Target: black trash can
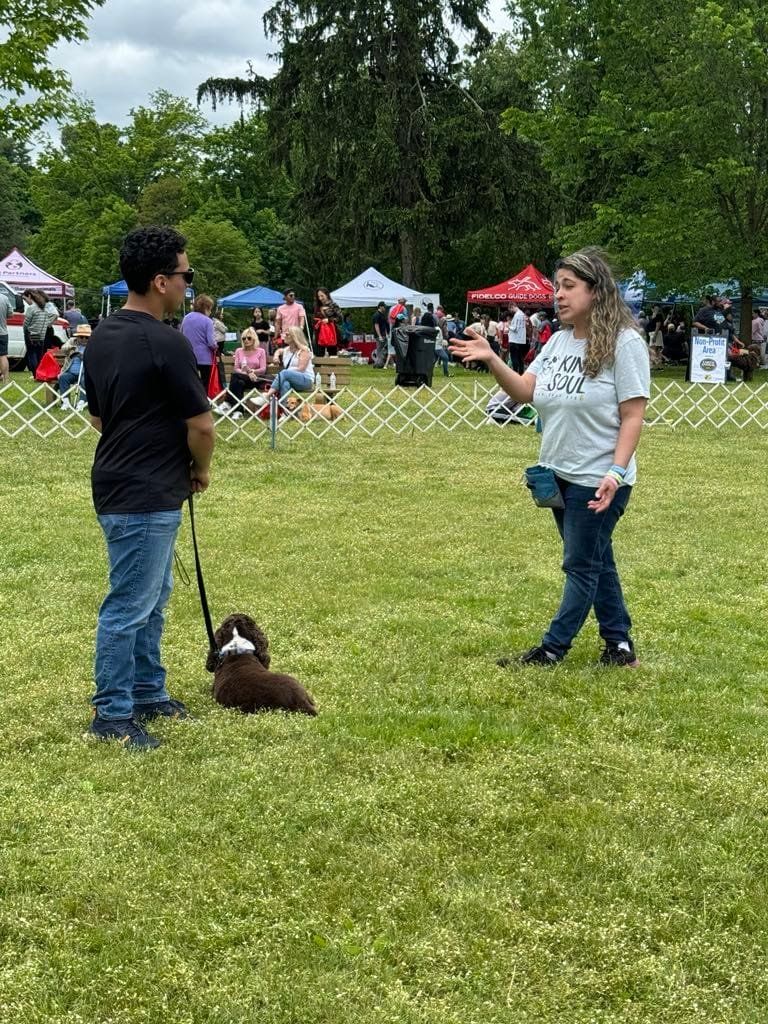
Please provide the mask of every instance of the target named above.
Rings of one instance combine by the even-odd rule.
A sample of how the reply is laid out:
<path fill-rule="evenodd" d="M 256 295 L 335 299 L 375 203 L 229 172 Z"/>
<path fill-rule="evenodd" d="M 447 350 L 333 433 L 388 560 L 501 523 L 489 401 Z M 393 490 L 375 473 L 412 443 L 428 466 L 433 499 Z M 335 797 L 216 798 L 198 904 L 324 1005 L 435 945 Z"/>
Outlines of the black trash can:
<path fill-rule="evenodd" d="M 438 329 L 424 326 L 398 327 L 394 332 L 393 339 L 396 361 L 396 385 L 406 387 L 432 386 L 432 379 L 435 362 L 435 345 Z"/>

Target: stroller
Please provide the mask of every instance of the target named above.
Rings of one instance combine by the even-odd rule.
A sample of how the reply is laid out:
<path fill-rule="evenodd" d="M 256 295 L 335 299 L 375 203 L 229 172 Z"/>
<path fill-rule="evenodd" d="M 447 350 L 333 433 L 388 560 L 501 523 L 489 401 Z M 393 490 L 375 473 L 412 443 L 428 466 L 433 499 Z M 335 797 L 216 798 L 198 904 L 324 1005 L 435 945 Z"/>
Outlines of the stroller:
<path fill-rule="evenodd" d="M 490 398 L 485 410 L 489 421 L 502 425 L 515 424 L 529 426 L 535 424 L 537 417 L 536 409 L 530 404 L 517 402 L 503 391 L 499 391 Z"/>

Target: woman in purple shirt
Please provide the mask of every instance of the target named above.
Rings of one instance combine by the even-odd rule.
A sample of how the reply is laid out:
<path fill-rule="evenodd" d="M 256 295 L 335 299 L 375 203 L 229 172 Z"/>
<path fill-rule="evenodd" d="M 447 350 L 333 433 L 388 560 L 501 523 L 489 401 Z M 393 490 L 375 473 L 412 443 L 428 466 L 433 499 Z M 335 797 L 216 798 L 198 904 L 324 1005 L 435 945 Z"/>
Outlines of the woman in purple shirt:
<path fill-rule="evenodd" d="M 205 294 L 200 294 L 195 299 L 193 305 L 193 311 L 185 316 L 181 324 L 181 331 L 190 343 L 197 363 L 197 368 L 204 386 L 207 390 L 216 349 L 213 324 L 211 317 L 213 306 L 213 300 Z"/>

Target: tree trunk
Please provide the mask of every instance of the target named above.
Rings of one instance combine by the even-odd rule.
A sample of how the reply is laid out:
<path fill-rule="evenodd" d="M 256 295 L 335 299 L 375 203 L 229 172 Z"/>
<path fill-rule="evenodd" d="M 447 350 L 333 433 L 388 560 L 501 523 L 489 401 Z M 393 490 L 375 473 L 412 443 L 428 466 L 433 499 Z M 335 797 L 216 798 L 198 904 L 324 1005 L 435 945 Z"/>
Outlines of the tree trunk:
<path fill-rule="evenodd" d="M 753 295 L 752 284 L 740 280 L 741 302 L 741 306 L 739 332 L 739 337 L 744 345 L 750 345 L 752 336 L 752 303 Z"/>
<path fill-rule="evenodd" d="M 402 283 L 413 289 L 424 287 L 418 280 L 418 250 L 417 243 L 412 231 L 407 228 L 400 228 L 400 247 L 401 263 Z"/>

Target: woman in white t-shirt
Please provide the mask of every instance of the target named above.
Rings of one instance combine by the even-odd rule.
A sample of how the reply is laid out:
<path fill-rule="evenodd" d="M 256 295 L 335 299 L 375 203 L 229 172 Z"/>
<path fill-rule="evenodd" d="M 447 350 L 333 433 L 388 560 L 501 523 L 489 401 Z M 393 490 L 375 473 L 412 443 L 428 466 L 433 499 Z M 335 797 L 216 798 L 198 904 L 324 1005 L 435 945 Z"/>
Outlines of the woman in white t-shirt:
<path fill-rule="evenodd" d="M 306 338 L 301 328 L 293 326 L 287 329 L 285 333 L 286 346 L 281 350 L 280 357 L 283 367 L 275 377 L 267 396 L 278 394 L 281 400 L 290 391 L 310 391 L 314 384 L 314 373 L 312 353 Z"/>
<path fill-rule="evenodd" d="M 563 542 L 565 586 L 561 604 L 541 642 L 519 658 L 503 657 L 497 663 L 504 667 L 515 662 L 553 667 L 564 657 L 593 607 L 605 645 L 600 658 L 601 664 L 635 667 L 639 664 L 630 635 L 631 620 L 625 604 L 612 549 L 612 532 L 627 506 L 636 478 L 635 454 L 651 387 L 647 346 L 635 327 L 631 311 L 624 303 L 606 261 L 598 250 L 587 248 L 557 262 L 554 288 L 560 320 L 565 328 L 555 333 L 525 373 L 519 374 L 508 368 L 475 331 L 468 341 L 455 340 L 449 349 L 464 361 L 484 360 L 500 385 L 516 401 L 534 403 L 544 426 L 539 465 L 553 472 L 563 507 L 552 509 Z"/>

